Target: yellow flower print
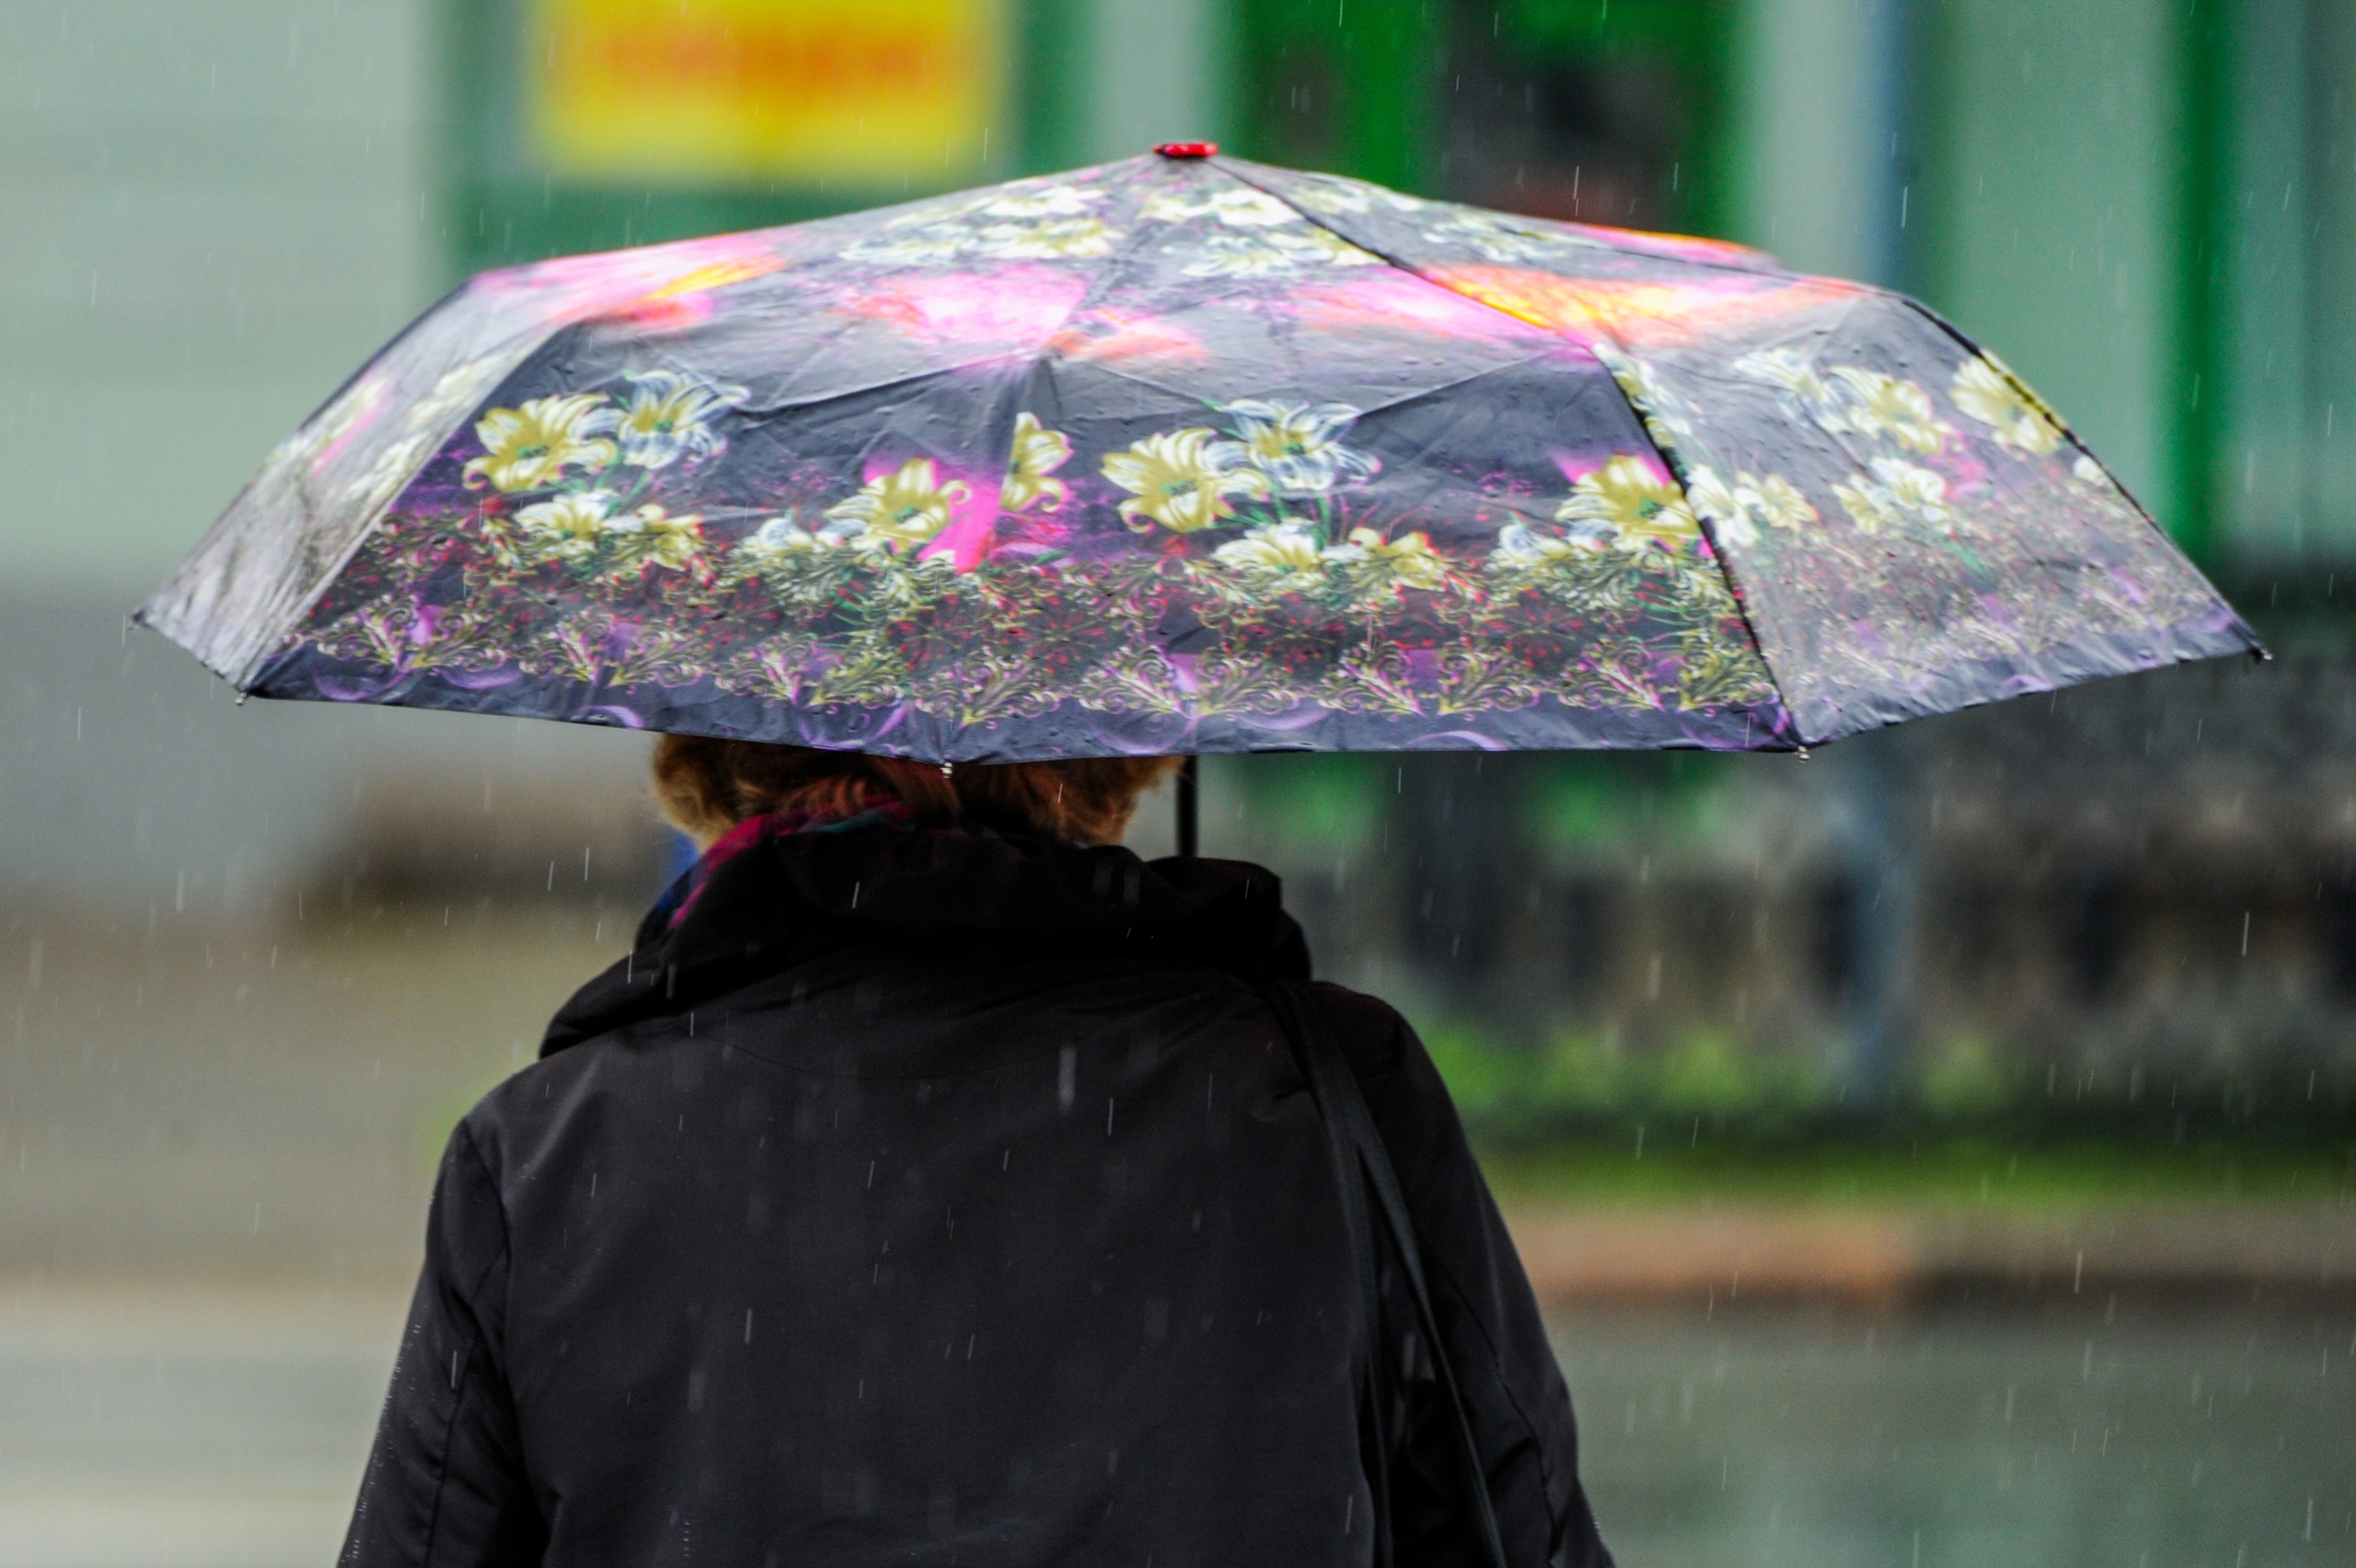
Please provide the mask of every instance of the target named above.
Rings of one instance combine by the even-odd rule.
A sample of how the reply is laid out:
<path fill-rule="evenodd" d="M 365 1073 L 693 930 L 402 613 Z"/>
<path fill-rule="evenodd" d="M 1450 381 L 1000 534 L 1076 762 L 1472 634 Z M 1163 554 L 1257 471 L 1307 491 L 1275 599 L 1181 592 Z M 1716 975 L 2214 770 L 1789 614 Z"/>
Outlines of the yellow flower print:
<path fill-rule="evenodd" d="M 1149 221 L 1172 223 L 1207 216 L 1225 226 L 1242 228 L 1298 225 L 1307 222 L 1300 213 L 1282 201 L 1254 189 L 1228 190 L 1200 201 L 1168 193 L 1149 198 L 1140 210 L 1140 216 Z"/>
<path fill-rule="evenodd" d="M 1588 525 L 1589 530 L 1608 532 L 1631 542 L 1657 541 L 1676 548 L 1698 537 L 1698 524 L 1686 500 L 1675 484 L 1658 477 L 1646 463 L 1630 455 L 1616 455 L 1599 469 L 1578 478 L 1571 495 L 1556 511 L 1557 521 Z"/>
<path fill-rule="evenodd" d="M 649 564 L 679 571 L 692 564 L 700 554 L 700 515 L 671 516 L 663 506 L 649 504 L 626 516 L 613 520 L 607 526 L 626 553 L 623 565 L 617 571 Z"/>
<path fill-rule="evenodd" d="M 1107 455 L 1101 467 L 1104 477 L 1133 495 L 1117 509 L 1132 528 L 1142 533 L 1156 523 L 1179 534 L 1191 533 L 1215 525 L 1234 513 L 1228 496 L 1265 494 L 1267 481 L 1257 472 L 1242 465 L 1246 453 L 1240 443 L 1216 440 L 1214 431 L 1198 427 L 1147 437 L 1125 452 Z"/>
<path fill-rule="evenodd" d="M 1883 526 L 1897 520 L 1886 503 L 1886 498 L 1877 493 L 1871 486 L 1863 482 L 1863 477 L 1853 475 L 1850 482 L 1836 482 L 1833 488 L 1835 496 L 1859 529 L 1869 535 L 1878 534 Z"/>
<path fill-rule="evenodd" d="M 486 479 L 501 491 L 512 493 L 549 488 L 559 482 L 567 467 L 578 467 L 594 473 L 604 470 L 617 456 L 616 443 L 600 437 L 614 428 L 618 417 L 603 394 L 572 394 L 527 400 L 520 409 L 491 409 L 475 427 L 486 453 L 465 465 L 464 478 L 469 488 L 479 488 L 478 479 Z"/>
<path fill-rule="evenodd" d="M 1887 434 L 1907 449 L 1931 455 L 1940 451 L 1946 438 L 1954 433 L 1953 427 L 1937 419 L 1929 397 L 1921 386 L 1858 366 L 1834 366 L 1832 375 L 1851 391 L 1851 403 L 1842 413 L 1849 429 L 1865 435 Z"/>
<path fill-rule="evenodd" d="M 1817 509 L 1798 488 L 1779 475 L 1753 476 L 1738 473 L 1736 498 L 1754 518 L 1776 529 L 1792 530 L 1819 520 Z"/>
<path fill-rule="evenodd" d="M 2002 363 L 1988 356 L 1969 359 L 1958 371 L 1950 386 L 1950 398 L 1963 414 L 1991 428 L 1998 444 L 2034 455 L 2048 455 L 2061 444 L 2063 434 L 2049 411 Z"/>
<path fill-rule="evenodd" d="M 1301 264 L 1294 253 L 1259 237 L 1215 233 L 1201 246 L 1196 258 L 1182 269 L 1189 276 L 1257 277 L 1296 271 Z"/>
<path fill-rule="evenodd" d="M 1432 550 L 1426 535 L 1415 531 L 1387 542 L 1373 528 L 1354 528 L 1345 543 L 1325 551 L 1325 559 L 1348 585 L 1354 602 L 1361 605 L 1393 597 L 1403 589 L 1436 591 L 1447 585 L 1449 574 L 1446 562 Z"/>
<path fill-rule="evenodd" d="M 1790 530 L 1816 519 L 1818 514 L 1804 494 L 1779 475 L 1758 476 L 1738 470 L 1731 485 L 1707 467 L 1696 466 L 1689 475 L 1685 491 L 1692 510 L 1712 526 L 1718 541 L 1739 548 L 1758 542 L 1760 525 Z"/>
<path fill-rule="evenodd" d="M 1191 252 L 1195 258 L 1182 270 L 1188 275 L 1253 277 L 1291 272 L 1306 267 L 1379 265 L 1381 259 L 1320 227 L 1305 226 L 1295 228 L 1269 228 L 1252 233 L 1212 232 Z"/>
<path fill-rule="evenodd" d="M 937 225 L 895 233 L 858 242 L 842 253 L 849 259 L 907 266 L 919 266 L 951 262 L 964 255 L 972 239 L 965 231 L 950 225 Z"/>
<path fill-rule="evenodd" d="M 976 235 L 973 252 L 979 256 L 1002 259 L 1094 258 L 1110 254 L 1116 236 L 1103 220 L 1091 215 L 1045 220 L 1036 223 L 991 225 Z"/>
<path fill-rule="evenodd" d="M 980 205 L 979 213 L 987 218 L 1028 219 L 1088 216 L 1090 205 L 1103 200 L 1105 192 L 1061 184 L 1043 187 L 1031 191 L 1001 195 Z"/>
<path fill-rule="evenodd" d="M 952 508 L 970 497 L 970 487 L 962 480 L 941 484 L 932 460 L 912 457 L 892 473 L 871 481 L 857 494 L 827 509 L 826 532 L 867 549 L 888 544 L 905 548 L 923 545 L 948 525 Z"/>
<path fill-rule="evenodd" d="M 1313 525 L 1299 520 L 1287 519 L 1248 530 L 1244 536 L 1223 545 L 1213 552 L 1214 559 L 1240 574 L 1261 581 L 1267 585 L 1306 589 L 1322 580 L 1324 563 Z"/>
<path fill-rule="evenodd" d="M 1307 264 L 1344 266 L 1383 265 L 1380 258 L 1350 243 L 1340 236 L 1322 227 L 1309 226 L 1296 231 L 1282 231 L 1273 236 L 1275 243 Z"/>
<path fill-rule="evenodd" d="M 606 533 L 616 497 L 609 491 L 595 490 L 562 496 L 519 509 L 515 518 L 524 532 L 524 542 L 531 558 L 577 563 L 595 554 Z"/>
<path fill-rule="evenodd" d="M 1288 197 L 1295 205 L 1328 214 L 1368 213 L 1379 202 L 1399 212 L 1415 212 L 1429 204 L 1426 202 L 1376 186 L 1333 176 L 1300 176 Z"/>
<path fill-rule="evenodd" d="M 1441 243 L 1465 245 L 1488 260 L 1502 263 L 1542 259 L 1572 248 L 1593 246 L 1593 242 L 1543 230 L 1503 216 L 1467 208 L 1453 214 L 1426 231 L 1429 237 Z"/>
<path fill-rule="evenodd" d="M 1071 443 L 1063 433 L 1045 428 L 1032 412 L 1018 413 L 1007 474 L 1001 487 L 1000 507 L 1004 512 L 1018 513 L 1043 502 L 1045 511 L 1057 511 L 1068 495 L 1065 482 L 1049 477 L 1071 456 Z"/>
<path fill-rule="evenodd" d="M 1179 223 L 1201 215 L 1204 210 L 1201 204 L 1184 196 L 1164 193 L 1149 197 L 1139 209 L 1139 217 L 1146 221 L 1163 223 Z"/>
<path fill-rule="evenodd" d="M 1204 209 L 1222 225 L 1236 227 L 1249 227 L 1299 224 L 1305 221 L 1298 212 L 1276 198 L 1255 189 L 1226 190 L 1210 198 Z"/>

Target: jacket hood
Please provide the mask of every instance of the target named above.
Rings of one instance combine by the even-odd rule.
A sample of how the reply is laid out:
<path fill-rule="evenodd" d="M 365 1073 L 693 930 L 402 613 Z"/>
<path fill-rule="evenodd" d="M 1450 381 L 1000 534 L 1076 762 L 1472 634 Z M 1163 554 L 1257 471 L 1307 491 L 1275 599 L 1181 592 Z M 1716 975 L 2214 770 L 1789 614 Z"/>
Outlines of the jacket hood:
<path fill-rule="evenodd" d="M 780 834 L 714 867 L 682 916 L 666 919 L 668 901 L 641 925 L 630 954 L 584 986 L 560 1010 L 543 1040 L 542 1055 L 643 1020 L 680 1013 L 820 954 L 859 946 L 937 951 L 970 963 L 1122 957 L 1223 970 L 1249 979 L 1309 978 L 1310 959 L 1300 927 L 1282 909 L 1280 879 L 1250 863 L 1203 859 L 1143 860 L 1129 850 L 965 832 L 884 828 L 849 832 Z"/>

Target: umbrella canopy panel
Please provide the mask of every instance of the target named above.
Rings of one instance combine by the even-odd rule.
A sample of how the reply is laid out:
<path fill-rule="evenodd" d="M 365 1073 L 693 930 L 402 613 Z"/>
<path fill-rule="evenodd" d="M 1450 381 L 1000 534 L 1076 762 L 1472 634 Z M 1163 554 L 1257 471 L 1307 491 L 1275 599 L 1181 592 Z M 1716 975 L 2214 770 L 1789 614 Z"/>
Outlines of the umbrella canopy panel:
<path fill-rule="evenodd" d="M 142 616 L 255 693 L 491 711 L 966 761 L 1173 751 L 1796 746 L 1924 712 L 2257 645 L 2227 606 L 2017 377 L 1908 301 L 1860 286 L 1796 276 L 1740 248 L 1511 217 L 1237 160 L 1148 158 L 803 225 L 487 273 L 424 317 L 282 448 Z"/>

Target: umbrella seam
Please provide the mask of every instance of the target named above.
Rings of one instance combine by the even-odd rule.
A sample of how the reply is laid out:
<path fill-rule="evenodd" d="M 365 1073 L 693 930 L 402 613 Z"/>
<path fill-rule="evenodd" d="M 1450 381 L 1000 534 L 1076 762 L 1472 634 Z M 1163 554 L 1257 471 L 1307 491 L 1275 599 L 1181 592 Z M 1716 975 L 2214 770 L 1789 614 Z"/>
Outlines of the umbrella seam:
<path fill-rule="evenodd" d="M 2093 462 L 2154 534 L 2206 582 L 2207 576 L 2102 458 L 2089 448 L 2069 421 L 2042 398 L 2031 393 L 2039 410 L 2052 422 L 2082 457 Z M 1892 300 L 1914 313 L 1977 358 L 1986 362 L 1990 358 L 1983 347 L 1935 311 L 1910 296 L 1888 290 L 1872 289 L 1872 293 Z M 2210 582 L 2212 590 L 2233 614 L 2235 628 L 2252 653 L 2264 656 L 2265 646 L 2235 606 Z M 2002 373 L 2022 391 L 2029 390 L 2007 366 Z"/>
<path fill-rule="evenodd" d="M 549 325 L 537 340 L 523 350 L 498 383 L 474 407 L 460 409 L 454 422 L 427 453 L 402 485 L 376 511 L 375 515 L 360 529 L 260 652 L 248 659 L 232 684 L 242 693 L 248 693 L 271 662 L 287 649 L 287 644 L 369 540 L 379 532 L 405 493 L 457 432 L 495 397 L 500 387 L 519 372 L 558 336 L 579 323 L 566 322 Z M 409 334 L 408 329 L 371 359 L 361 374 L 381 363 L 386 353 Z"/>
<path fill-rule="evenodd" d="M 297 433 L 314 423 L 397 347 L 419 332 L 425 323 L 469 292 L 475 280 L 470 279 L 453 287 L 406 325 L 332 390 L 296 427 Z M 199 658 L 242 693 L 249 689 L 246 683 L 300 621 L 357 549 L 356 540 L 288 618 L 283 630 L 263 642 L 265 651 L 244 658 L 236 674 Z M 261 477 L 259 473 L 242 486 L 226 509 L 203 534 L 190 559 L 202 556 L 237 508 L 251 494 Z M 164 587 L 151 593 L 131 614 L 133 622 L 161 631 L 147 616 L 163 596 Z M 188 563 L 184 560 L 163 587 L 178 585 Z M 375 527 L 374 521 L 361 529 L 358 536 L 364 540 Z M 187 597 L 184 586 L 179 596 Z"/>
<path fill-rule="evenodd" d="M 1634 247 L 1624 247 L 1599 239 L 1588 241 L 1599 248 L 1619 255 L 1635 257 L 1674 267 L 1680 266 L 1751 277 L 1767 276 L 1803 279 L 1812 282 L 1843 283 L 1855 287 L 1871 289 L 1871 285 L 1854 283 L 1848 280 L 1822 278 L 1795 271 L 1772 253 L 1745 247 L 1773 264 L 1771 268 L 1746 267 L 1735 263 L 1659 254 Z M 1242 183 L 1275 198 L 1302 215 L 1307 221 L 1339 236 L 1353 246 L 1377 255 L 1383 254 L 1353 239 L 1279 192 L 1253 180 L 1239 171 L 1237 166 L 1250 161 L 1214 156 L 1205 161 Z M 1558 223 L 1590 233 L 1609 225 L 1592 225 L 1572 220 L 1551 220 L 1520 213 L 1504 214 L 1538 223 Z M 1471 206 L 1467 203 L 1436 201 L 1428 203 L 1478 212 L 1502 211 Z M 1395 267 L 1402 264 L 1386 255 L 1382 259 Z M 1665 238 L 1700 238 L 1703 237 L 1663 235 Z M 1611 230 L 1618 234 L 1636 231 Z"/>
<path fill-rule="evenodd" d="M 1210 162 L 1230 179 L 1279 201 L 1307 221 L 1417 280 L 1526 325 L 1539 325 L 1454 287 L 1399 258 L 1358 241 L 1275 190 L 1248 179 L 1220 158 Z M 1803 745 L 1807 741 L 1785 685 L 1764 651 L 1748 605 L 1715 535 L 1697 509 L 1692 513 L 1709 544 L 1721 580 L 1726 585 L 1753 652 L 1776 694 L 1778 706 L 1791 720 Z M 1653 436 L 1644 412 L 1615 375 L 1608 377 L 1656 455 L 1659 457 L 1692 509 L 1690 490 L 1684 470 L 1673 454 Z M 1611 342 L 1614 352 L 1626 355 L 1626 347 L 1599 325 L 1596 335 Z M 1557 337 L 1571 342 L 1567 335 L 1555 331 Z"/>
<path fill-rule="evenodd" d="M 1432 397 L 1501 372 L 1520 368 L 1539 363 L 1543 356 L 1536 353 L 1465 374 L 1430 387 L 1401 395 L 1358 409 L 1360 416 L 1393 409 L 1421 398 Z M 1202 396 L 1103 361 L 1083 362 L 1103 373 L 1180 399 L 1208 403 Z"/>
<path fill-rule="evenodd" d="M 1108 266 L 1098 272 L 1059 317 L 1053 329 L 1044 333 L 1028 354 L 1028 365 L 1014 392 L 1015 416 L 1031 411 L 1025 406 L 1032 400 L 1031 394 L 1050 364 L 1068 363 L 1058 350 L 1057 341 L 1084 309 L 1105 292 L 1113 269 Z M 1001 467 L 999 494 L 1014 470 L 1015 457 L 1013 432 L 1011 428 Z M 1134 243 L 1139 228 L 1132 224 L 1127 238 Z M 1121 254 L 1117 248 L 1108 260 L 1117 259 Z"/>

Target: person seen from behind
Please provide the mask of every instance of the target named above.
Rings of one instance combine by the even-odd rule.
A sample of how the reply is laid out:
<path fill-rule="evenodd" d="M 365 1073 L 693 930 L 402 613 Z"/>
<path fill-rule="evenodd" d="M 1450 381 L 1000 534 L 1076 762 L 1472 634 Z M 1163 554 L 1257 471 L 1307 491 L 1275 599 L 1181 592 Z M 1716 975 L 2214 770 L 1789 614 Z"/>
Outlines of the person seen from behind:
<path fill-rule="evenodd" d="M 629 952 L 558 1012 L 538 1059 L 477 1104 L 451 1136 L 430 1212 L 424 1267 L 342 1559 L 345 1568 L 667 1565 L 1213 1568 L 1610 1568 L 1577 1473 L 1573 1410 L 1526 1277 L 1428 1055 L 1403 1019 L 1380 1001 L 1310 979 L 1309 953 L 1266 870 L 1214 859 L 1143 861 L 1119 844 L 1139 798 L 1178 766 L 1169 759 L 1093 759 L 954 767 L 766 744 L 666 736 L 654 754 L 658 800 L 703 853 L 643 921 Z"/>

